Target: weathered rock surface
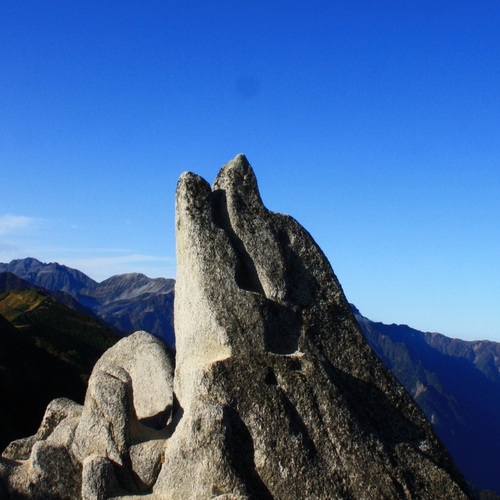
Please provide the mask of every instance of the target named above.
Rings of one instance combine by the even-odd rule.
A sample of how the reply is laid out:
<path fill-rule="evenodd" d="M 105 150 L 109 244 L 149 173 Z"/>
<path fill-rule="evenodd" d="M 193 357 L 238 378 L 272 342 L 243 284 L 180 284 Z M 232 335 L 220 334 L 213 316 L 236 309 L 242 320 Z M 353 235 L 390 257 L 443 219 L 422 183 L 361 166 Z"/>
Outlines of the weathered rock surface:
<path fill-rule="evenodd" d="M 464 482 L 419 409 L 364 341 L 340 285 L 328 262 L 309 234 L 290 216 L 269 212 L 262 204 L 253 171 L 242 154 L 222 168 L 212 188 L 202 178 L 190 173 L 182 174 L 177 188 L 177 274 L 175 308 L 176 352 L 175 392 L 184 413 L 166 448 L 164 465 L 153 490 L 170 498 L 212 498 L 223 494 L 248 498 L 460 498 L 466 496 Z"/>
<path fill-rule="evenodd" d="M 176 359 L 174 379 L 171 359 L 157 340 L 143 332 L 122 340 L 102 357 L 92 373 L 83 410 L 63 401 L 53 404 L 36 436 L 9 446 L 0 464 L 0 487 L 12 498 L 122 498 L 144 492 L 152 499 L 379 498 L 467 498 L 466 485 L 419 409 L 365 342 L 330 264 L 308 233 L 291 217 L 270 212 L 262 204 L 253 171 L 242 154 L 222 168 L 212 188 L 200 176 L 184 173 L 178 183 L 176 220 L 178 268 L 175 305 Z M 60 469 L 52 477 L 48 471 L 56 466 Z"/>

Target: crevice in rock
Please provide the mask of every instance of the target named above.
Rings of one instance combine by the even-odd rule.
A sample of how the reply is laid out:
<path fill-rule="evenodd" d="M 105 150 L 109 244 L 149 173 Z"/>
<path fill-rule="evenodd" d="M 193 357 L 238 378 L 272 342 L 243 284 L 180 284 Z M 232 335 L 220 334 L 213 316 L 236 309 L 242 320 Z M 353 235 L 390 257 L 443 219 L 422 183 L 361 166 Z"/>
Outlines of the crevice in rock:
<path fill-rule="evenodd" d="M 276 376 L 274 372 L 270 369 L 269 368 L 264 379 L 264 382 L 268 385 L 273 386 L 277 386 L 278 384 Z"/>
<path fill-rule="evenodd" d="M 243 484 L 246 486 L 249 498 L 263 500 L 272 500 L 273 496 L 260 476 L 257 471 L 254 458 L 255 452 L 252 436 L 248 428 L 242 419 L 237 409 L 228 406 L 224 408 L 224 421 L 226 429 L 226 449 L 234 471 Z"/>
<path fill-rule="evenodd" d="M 283 305 L 277 302 L 270 300 L 266 302 L 267 307 L 263 314 L 265 315 L 264 332 L 264 344 L 266 351 L 276 354 L 289 355 L 294 353 L 298 350 L 302 324 L 301 311 L 288 305 Z"/>
<path fill-rule="evenodd" d="M 289 362 L 289 366 L 291 371 L 300 372 L 302 369 L 301 361 L 299 359 L 295 358 L 291 358 Z"/>
<path fill-rule="evenodd" d="M 168 422 L 166 427 L 167 433 L 167 437 L 171 437 L 175 431 L 182 418 L 184 414 L 184 410 L 180 404 L 174 392 L 173 397 L 173 401 L 171 414 L 171 418 Z"/>
<path fill-rule="evenodd" d="M 184 410 L 180 405 L 176 396 L 173 393 L 173 404 L 168 406 L 165 412 L 158 414 L 162 417 L 163 425 L 159 426 L 151 425 L 151 422 L 158 424 L 156 419 L 157 415 L 139 420 L 139 430 L 134 427 L 133 440 L 133 444 L 137 444 L 152 439 L 169 439 L 174 433 L 184 414 Z M 167 418 L 164 419 L 165 414 L 167 414 Z"/>
<path fill-rule="evenodd" d="M 302 444 L 309 458 L 314 458 L 317 454 L 317 449 L 304 421 L 291 401 L 283 390 L 279 388 L 278 390 L 281 402 L 282 402 L 284 410 L 288 418 L 290 433 L 293 436 L 301 436 L 302 440 Z"/>
<path fill-rule="evenodd" d="M 266 295 L 261 283 L 253 260 L 240 237 L 237 235 L 232 226 L 227 208 L 226 190 L 218 189 L 212 192 L 211 203 L 211 214 L 214 224 L 219 228 L 224 230 L 235 253 L 237 258 L 235 273 L 236 284 L 242 289 L 263 295 Z"/>
<path fill-rule="evenodd" d="M 164 410 L 152 415 L 139 419 L 139 422 L 143 425 L 152 429 L 159 430 L 164 429 L 167 425 L 173 415 L 174 411 L 174 405 L 168 405 Z"/>

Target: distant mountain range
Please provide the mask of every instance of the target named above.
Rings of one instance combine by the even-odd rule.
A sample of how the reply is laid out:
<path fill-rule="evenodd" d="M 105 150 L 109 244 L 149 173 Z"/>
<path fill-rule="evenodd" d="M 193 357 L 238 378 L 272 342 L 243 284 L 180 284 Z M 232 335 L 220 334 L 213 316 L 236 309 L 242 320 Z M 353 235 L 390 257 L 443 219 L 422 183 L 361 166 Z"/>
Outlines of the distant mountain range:
<path fill-rule="evenodd" d="M 404 325 L 389 325 L 369 321 L 352 305 L 356 318 L 367 340 L 378 355 L 418 403 L 469 482 L 479 489 L 500 492 L 499 462 L 491 458 L 498 456 L 497 447 L 500 442 L 500 343 L 485 341 L 470 342 L 449 338 L 436 333 L 424 333 Z M 149 331 L 170 344 L 174 345 L 173 316 L 174 279 L 151 279 L 137 273 L 114 276 L 99 284 L 79 271 L 55 263 L 45 264 L 30 258 L 0 265 L 0 273 L 12 273 L 29 283 L 21 286 L 20 290 L 29 289 L 29 285 L 47 289 L 46 295 L 57 293 L 49 298 L 64 303 L 76 313 L 85 313 L 108 323 L 123 335 L 142 329 Z M 3 283 L 14 282 L 12 275 L 0 274 L 0 291 Z M 12 336 L 12 328 L 0 321 L 0 334 L 6 327 Z"/>
<path fill-rule="evenodd" d="M 403 325 L 376 323 L 362 316 L 353 305 L 356 318 L 367 340 L 377 354 L 421 407 L 467 480 L 480 489 L 488 489 L 500 493 L 500 461 L 497 457 L 500 440 L 500 343 L 486 341 L 467 341 L 452 339 L 437 333 L 425 333 Z"/>
<path fill-rule="evenodd" d="M 142 274 L 136 273 L 117 275 L 99 283 L 77 270 L 55 263 L 45 264 L 33 258 L 12 260 L 9 264 L 0 263 L 0 272 L 10 272 L 32 284 L 51 291 L 62 291 L 70 295 L 80 304 L 91 310 L 95 315 L 108 323 L 124 336 L 136 331 L 143 329 L 162 339 L 170 345 L 174 345 L 173 316 L 173 301 L 175 280 L 162 278 L 151 279 Z"/>

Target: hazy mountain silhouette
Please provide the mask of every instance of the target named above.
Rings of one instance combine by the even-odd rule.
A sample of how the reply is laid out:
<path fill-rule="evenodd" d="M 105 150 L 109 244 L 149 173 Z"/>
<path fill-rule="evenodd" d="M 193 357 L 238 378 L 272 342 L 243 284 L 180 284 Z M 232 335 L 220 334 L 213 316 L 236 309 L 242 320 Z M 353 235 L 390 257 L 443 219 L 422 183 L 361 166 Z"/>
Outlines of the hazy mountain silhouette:
<path fill-rule="evenodd" d="M 367 340 L 378 355 L 394 374 L 423 410 L 466 478 L 477 487 L 500 492 L 499 464 L 497 459 L 500 436 L 500 343 L 486 341 L 467 341 L 452 339 L 437 333 L 425 333 L 403 325 L 376 323 L 364 317 L 353 307 L 357 319 Z"/>

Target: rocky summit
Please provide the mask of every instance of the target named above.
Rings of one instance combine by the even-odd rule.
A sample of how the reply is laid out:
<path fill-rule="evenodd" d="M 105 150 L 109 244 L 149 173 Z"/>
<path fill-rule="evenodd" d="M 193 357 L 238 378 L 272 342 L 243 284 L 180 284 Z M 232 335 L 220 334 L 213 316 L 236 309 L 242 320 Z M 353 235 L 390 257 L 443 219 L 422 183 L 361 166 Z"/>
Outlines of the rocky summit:
<path fill-rule="evenodd" d="M 467 486 L 418 407 L 367 345 L 331 266 L 310 235 L 291 217 L 266 210 L 261 200 L 254 173 L 242 154 L 222 168 L 212 187 L 199 176 L 185 172 L 178 182 L 176 202 L 177 278 L 174 311 L 176 339 L 175 372 L 172 354 L 155 338 L 142 331 L 124 339 L 105 353 L 92 372 L 84 407 L 63 399 L 51 402 L 37 435 L 9 444 L 0 461 L 0 498 L 67 498 L 100 499 L 139 496 L 158 499 L 209 499 L 454 498 L 468 498 Z"/>

